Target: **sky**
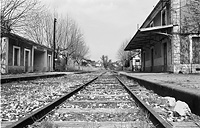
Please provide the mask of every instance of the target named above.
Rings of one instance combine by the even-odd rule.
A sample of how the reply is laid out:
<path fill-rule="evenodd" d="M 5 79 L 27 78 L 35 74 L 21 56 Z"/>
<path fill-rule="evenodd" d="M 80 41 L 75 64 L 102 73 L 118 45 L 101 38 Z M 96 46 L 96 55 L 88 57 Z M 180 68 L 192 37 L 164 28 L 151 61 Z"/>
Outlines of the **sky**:
<path fill-rule="evenodd" d="M 98 61 L 102 55 L 107 55 L 109 59 L 113 61 L 117 61 L 117 52 L 123 42 L 128 39 L 129 41 L 133 37 L 137 30 L 137 24 L 142 25 L 142 24 L 153 9 L 153 7 L 157 4 L 159 0 L 40 0 L 45 4 L 51 8 L 49 9 L 55 10 L 59 14 L 63 16 L 68 15 L 74 19 L 77 23 L 81 30 L 84 35 L 85 41 L 90 50 L 88 58 L 92 60 Z"/>

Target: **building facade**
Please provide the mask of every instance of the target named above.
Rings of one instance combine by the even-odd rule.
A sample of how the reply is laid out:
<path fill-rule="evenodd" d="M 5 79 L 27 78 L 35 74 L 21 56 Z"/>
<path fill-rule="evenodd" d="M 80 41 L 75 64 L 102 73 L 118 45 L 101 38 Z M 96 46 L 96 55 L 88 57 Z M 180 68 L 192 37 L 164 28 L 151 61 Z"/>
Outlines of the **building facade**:
<path fill-rule="evenodd" d="M 6 34 L 2 35 L 1 40 L 1 74 L 19 73 L 28 72 L 38 72 L 49 71 L 53 71 L 53 50 L 42 45 L 35 43 L 34 42 L 24 38 L 15 34 L 9 33 L 10 34 Z"/>
<path fill-rule="evenodd" d="M 126 47 L 125 50 L 141 49 L 141 59 L 142 71 L 149 72 L 164 72 L 185 73 L 200 73 L 200 19 L 199 14 L 200 10 L 198 5 L 200 5 L 200 1 L 190 0 L 160 0 L 153 10 L 147 18 Z M 193 5 L 196 5 L 196 10 L 195 10 Z M 193 10 L 192 11 L 192 6 L 193 6 Z"/>

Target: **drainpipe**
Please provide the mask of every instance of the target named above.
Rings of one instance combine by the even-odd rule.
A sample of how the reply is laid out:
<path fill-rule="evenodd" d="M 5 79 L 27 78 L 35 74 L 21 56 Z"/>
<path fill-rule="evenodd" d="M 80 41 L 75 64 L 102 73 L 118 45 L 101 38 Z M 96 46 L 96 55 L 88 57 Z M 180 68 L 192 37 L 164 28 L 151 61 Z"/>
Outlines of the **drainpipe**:
<path fill-rule="evenodd" d="M 55 55 L 56 45 L 55 41 L 55 37 L 56 23 L 56 18 L 54 18 L 54 24 L 53 37 L 53 69 L 55 72 L 55 58 L 56 60 Z"/>

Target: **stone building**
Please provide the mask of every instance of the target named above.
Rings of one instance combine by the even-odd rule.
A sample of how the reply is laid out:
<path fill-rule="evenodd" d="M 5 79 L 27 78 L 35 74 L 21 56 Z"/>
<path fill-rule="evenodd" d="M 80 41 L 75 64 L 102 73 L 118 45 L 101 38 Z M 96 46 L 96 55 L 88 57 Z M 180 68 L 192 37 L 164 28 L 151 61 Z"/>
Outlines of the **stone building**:
<path fill-rule="evenodd" d="M 5 34 L 1 35 L 1 74 L 15 73 L 30 72 L 38 72 L 49 71 L 53 71 L 53 50 L 45 46 L 41 45 L 15 34 L 9 33 L 10 34 Z"/>
<path fill-rule="evenodd" d="M 125 49 L 126 51 L 130 51 L 134 49 L 141 49 L 141 59 L 142 71 L 149 72 L 163 72 L 186 73 L 200 73 L 200 16 L 199 18 L 200 11 L 199 7 L 200 1 L 190 0 L 160 0 L 133 37 L 128 44 Z"/>

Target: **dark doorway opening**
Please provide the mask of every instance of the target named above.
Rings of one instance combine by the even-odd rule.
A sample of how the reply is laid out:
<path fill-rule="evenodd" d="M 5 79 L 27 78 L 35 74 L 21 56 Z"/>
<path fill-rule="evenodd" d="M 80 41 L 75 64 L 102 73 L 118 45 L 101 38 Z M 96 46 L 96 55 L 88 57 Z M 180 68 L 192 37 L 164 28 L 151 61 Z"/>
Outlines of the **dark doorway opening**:
<path fill-rule="evenodd" d="M 164 71 L 167 71 L 167 43 L 165 43 L 163 44 L 163 48 L 164 62 Z"/>
<path fill-rule="evenodd" d="M 143 56 L 143 71 L 145 71 L 145 60 L 147 59 L 145 57 L 146 55 L 144 51 Z"/>
<path fill-rule="evenodd" d="M 29 56 L 30 52 L 26 50 L 25 51 L 25 72 L 28 72 L 29 66 L 30 61 L 29 63 L 29 58 L 30 54 Z"/>
<path fill-rule="evenodd" d="M 151 72 L 153 72 L 154 68 L 153 70 L 154 64 L 154 49 L 152 47 L 151 52 Z"/>

